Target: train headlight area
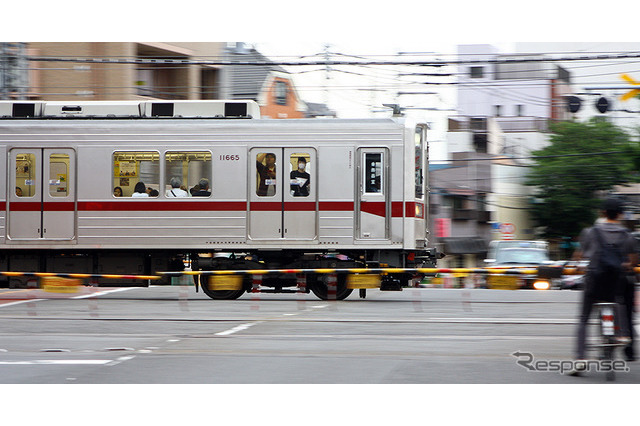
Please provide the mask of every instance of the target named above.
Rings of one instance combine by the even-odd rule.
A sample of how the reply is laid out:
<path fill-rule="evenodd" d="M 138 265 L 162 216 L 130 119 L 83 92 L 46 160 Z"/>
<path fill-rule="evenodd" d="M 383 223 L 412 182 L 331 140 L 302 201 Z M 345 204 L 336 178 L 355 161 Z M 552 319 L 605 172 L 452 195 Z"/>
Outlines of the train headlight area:
<path fill-rule="evenodd" d="M 402 290 L 399 277 L 411 277 L 410 286 L 417 287 L 455 287 L 455 285 L 445 285 L 453 279 L 470 277 L 474 287 L 493 289 L 519 289 L 548 290 L 552 288 L 554 280 L 564 275 L 579 274 L 576 269 L 546 266 L 538 268 L 525 267 L 507 268 L 323 268 L 297 269 L 269 269 L 178 271 L 159 272 L 154 275 L 84 274 L 72 273 L 24 272 L 0 272 L 0 276 L 11 277 L 32 277 L 42 291 L 56 293 L 74 293 L 82 286 L 97 286 L 97 280 L 127 280 L 127 284 L 117 283 L 113 287 L 147 287 L 154 282 L 169 277 L 171 285 L 193 285 L 198 292 L 200 287 L 211 299 L 234 299 L 245 293 L 312 293 L 324 300 L 340 300 L 345 298 L 354 290 L 359 290 L 360 297 L 364 298 L 368 289 L 378 289 L 382 291 Z M 273 285 L 274 280 L 285 280 L 289 285 Z M 102 281 L 101 286 L 112 286 Z"/>

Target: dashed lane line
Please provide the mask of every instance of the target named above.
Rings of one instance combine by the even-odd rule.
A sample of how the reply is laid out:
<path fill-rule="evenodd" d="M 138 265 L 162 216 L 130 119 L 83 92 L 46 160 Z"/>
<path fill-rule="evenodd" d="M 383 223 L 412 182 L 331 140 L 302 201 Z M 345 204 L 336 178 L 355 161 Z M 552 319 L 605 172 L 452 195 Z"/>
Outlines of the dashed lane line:
<path fill-rule="evenodd" d="M 218 333 L 215 333 L 215 335 L 220 336 L 224 336 L 233 334 L 247 329 L 253 326 L 263 322 L 264 321 L 258 321 L 256 322 L 248 323 L 239 325 L 228 330 L 223 331 Z"/>

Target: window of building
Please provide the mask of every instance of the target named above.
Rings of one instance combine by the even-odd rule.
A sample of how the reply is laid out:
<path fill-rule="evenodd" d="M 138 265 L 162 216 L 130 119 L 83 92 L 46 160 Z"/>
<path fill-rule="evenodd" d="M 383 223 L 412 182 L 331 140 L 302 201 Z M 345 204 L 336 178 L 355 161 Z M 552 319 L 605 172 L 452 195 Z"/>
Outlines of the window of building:
<path fill-rule="evenodd" d="M 311 187 L 311 183 L 310 178 L 312 165 L 309 153 L 292 153 L 290 156 L 290 192 L 293 197 L 307 197 L 310 195 Z"/>
<path fill-rule="evenodd" d="M 281 105 L 287 105 L 287 83 L 284 81 L 279 80 L 275 82 L 275 100 L 276 104 Z"/>
<path fill-rule="evenodd" d="M 524 105 L 516 105 L 516 115 L 519 116 L 524 116 Z"/>
<path fill-rule="evenodd" d="M 469 68 L 469 74 L 471 78 L 483 78 L 484 76 L 484 71 L 482 66 L 473 66 Z"/>
<path fill-rule="evenodd" d="M 277 192 L 276 183 L 277 185 L 276 172 L 276 163 L 277 159 L 276 154 L 270 152 L 268 153 L 258 153 L 256 157 L 256 180 L 257 178 L 256 192 L 258 196 L 267 197 L 275 196 Z"/>
<path fill-rule="evenodd" d="M 115 197 L 116 195 L 118 186 L 123 197 L 145 198 L 152 197 L 158 197 L 160 189 L 160 157 L 158 152 L 124 151 L 116 151 L 113 155 L 113 186 L 112 190 Z"/>
<path fill-rule="evenodd" d="M 165 153 L 165 172 L 164 193 L 166 198 L 180 198 L 192 196 L 205 197 L 211 196 L 213 184 L 212 179 L 212 156 L 211 152 L 205 151 L 169 151 Z"/>
<path fill-rule="evenodd" d="M 32 197 L 35 195 L 36 187 L 37 171 L 35 166 L 36 164 L 35 154 L 27 153 L 16 155 L 16 163 L 15 167 L 16 173 L 16 185 L 15 192 L 18 197 Z"/>
<path fill-rule="evenodd" d="M 500 105 L 494 105 L 495 116 L 497 117 L 501 116 L 501 112 L 502 106 Z"/>

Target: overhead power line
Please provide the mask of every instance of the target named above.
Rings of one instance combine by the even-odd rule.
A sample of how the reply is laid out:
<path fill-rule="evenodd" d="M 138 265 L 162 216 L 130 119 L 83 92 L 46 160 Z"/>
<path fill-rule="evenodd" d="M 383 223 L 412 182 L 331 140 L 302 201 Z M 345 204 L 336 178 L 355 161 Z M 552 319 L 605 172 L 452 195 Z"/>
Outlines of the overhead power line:
<path fill-rule="evenodd" d="M 328 66 L 353 65 L 389 65 L 442 67 L 448 65 L 477 64 L 507 64 L 541 62 L 557 62 L 603 60 L 610 60 L 640 58 L 640 52 L 627 52 L 622 54 L 606 54 L 587 56 L 566 56 L 554 58 L 542 57 L 534 57 L 500 58 L 476 60 L 467 59 L 463 60 L 364 60 L 322 60 L 300 61 L 282 61 L 278 60 L 260 61 L 235 61 L 212 59 L 176 59 L 150 58 L 146 59 L 138 58 L 96 58 L 39 56 L 29 57 L 29 61 L 52 62 L 101 63 L 116 64 L 173 64 L 236 66 Z"/>
<path fill-rule="evenodd" d="M 571 154 L 567 154 L 545 155 L 537 156 L 515 157 L 500 155 L 490 158 L 476 158 L 456 159 L 452 159 L 446 160 L 446 162 L 469 161 L 494 161 L 517 160 L 533 160 L 541 158 L 549 158 L 572 157 L 583 157 L 588 156 L 609 155 L 616 154 L 627 153 L 627 151 L 610 151 L 608 152 L 577 153 Z"/>

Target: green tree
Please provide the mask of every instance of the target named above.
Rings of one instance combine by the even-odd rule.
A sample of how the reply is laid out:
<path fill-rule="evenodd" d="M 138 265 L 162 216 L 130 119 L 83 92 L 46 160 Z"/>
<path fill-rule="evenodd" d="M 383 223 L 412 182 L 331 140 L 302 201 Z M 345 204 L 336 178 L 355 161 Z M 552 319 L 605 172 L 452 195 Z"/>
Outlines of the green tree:
<path fill-rule="evenodd" d="M 556 238 L 564 236 L 576 237 L 584 227 L 591 226 L 595 220 L 599 203 L 598 195 L 618 185 L 631 182 L 635 179 L 634 163 L 639 151 L 638 146 L 625 131 L 602 119 L 593 119 L 587 122 L 566 121 L 552 124 L 551 144 L 543 149 L 533 152 L 534 162 L 527 179 L 527 185 L 536 186 L 536 200 L 532 208 L 532 215 L 538 226 L 544 227 L 546 238 Z"/>

